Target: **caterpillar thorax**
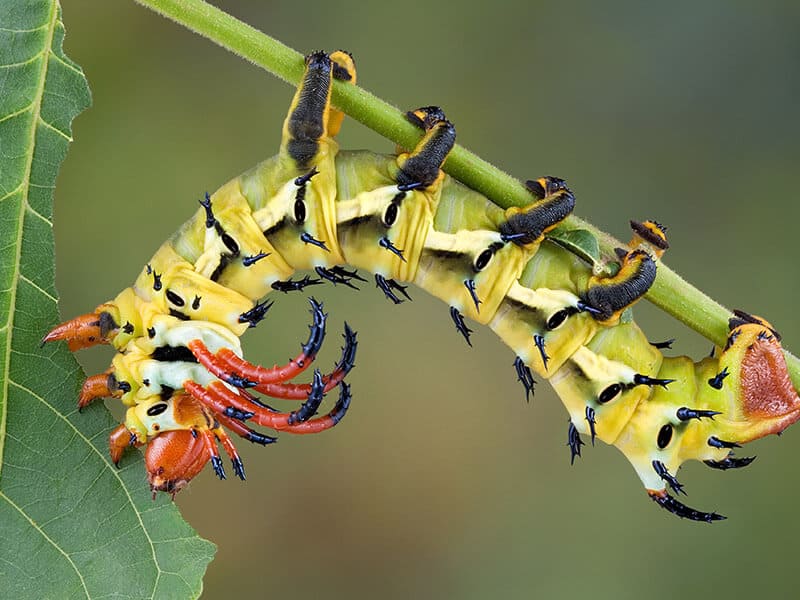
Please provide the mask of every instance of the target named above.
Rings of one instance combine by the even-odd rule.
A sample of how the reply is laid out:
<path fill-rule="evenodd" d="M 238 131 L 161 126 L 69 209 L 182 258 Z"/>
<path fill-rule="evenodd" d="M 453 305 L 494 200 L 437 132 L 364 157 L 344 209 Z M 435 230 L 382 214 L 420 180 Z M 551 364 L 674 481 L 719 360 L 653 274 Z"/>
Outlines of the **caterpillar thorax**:
<path fill-rule="evenodd" d="M 271 304 L 260 300 L 269 293 L 299 291 L 325 282 L 353 287 L 364 279 L 357 270 L 371 272 L 379 289 L 395 304 L 409 297 L 406 284 L 412 283 L 446 302 L 456 329 L 471 346 L 467 318 L 492 328 L 516 355 L 515 368 L 527 394 L 533 390 L 534 376 L 549 379 L 570 414 L 569 437 L 572 459 L 581 453 L 581 434 L 615 445 L 629 458 L 652 498 L 675 514 L 696 520 L 716 521 L 720 515 L 692 510 L 668 494 L 667 487 L 682 491 L 674 473 L 685 460 L 697 459 L 717 468 L 745 466 L 750 460 L 730 457 L 730 450 L 742 443 L 781 430 L 800 418 L 800 401 L 787 376 L 777 335 L 767 321 L 742 313 L 732 314 L 727 345 L 697 364 L 686 357 L 664 358 L 664 344 L 651 344 L 635 323 L 619 316 L 648 291 L 667 243 L 663 227 L 654 222 L 633 223 L 634 238 L 604 269 L 594 269 L 575 254 L 544 238 L 571 213 L 576 199 L 563 180 L 549 176 L 526 182 L 532 198 L 528 206 L 503 209 L 443 174 L 441 166 L 455 141 L 455 128 L 437 107 L 423 107 L 407 115 L 425 134 L 413 150 L 396 156 L 340 151 L 334 139 L 343 116 L 329 105 L 332 80 L 356 81 L 350 55 L 312 53 L 286 119 L 279 153 L 203 198 L 195 215 L 157 251 L 132 285 L 93 313 L 58 326 L 45 339 L 68 339 L 73 350 L 103 339 L 119 350 L 109 373 L 89 378 L 81 398 L 81 406 L 102 395 L 115 395 L 131 406 L 125 423 L 111 435 L 112 454 L 118 459 L 126 435 L 139 444 L 154 438 L 148 466 L 154 489 L 177 490 L 209 461 L 222 473 L 213 439 L 219 439 L 234 461 L 234 470 L 243 478 L 243 470 L 222 426 L 263 445 L 274 439 L 250 429 L 246 422 L 296 433 L 313 433 L 336 425 L 350 405 L 349 387 L 341 381 L 353 366 L 356 336 L 346 327 L 342 357 L 330 375 L 315 372 L 311 384 L 285 383 L 308 367 L 325 338 L 325 314 L 312 298 L 313 326 L 301 354 L 286 366 L 267 369 L 245 362 L 237 338 L 264 318 Z M 252 392 L 305 401 L 296 411 L 280 414 L 261 402 Z M 328 389 L 341 388 L 338 402 L 327 416 L 312 419 Z M 185 432 L 204 435 L 201 445 Z M 293 280 L 295 271 L 314 272 Z"/>

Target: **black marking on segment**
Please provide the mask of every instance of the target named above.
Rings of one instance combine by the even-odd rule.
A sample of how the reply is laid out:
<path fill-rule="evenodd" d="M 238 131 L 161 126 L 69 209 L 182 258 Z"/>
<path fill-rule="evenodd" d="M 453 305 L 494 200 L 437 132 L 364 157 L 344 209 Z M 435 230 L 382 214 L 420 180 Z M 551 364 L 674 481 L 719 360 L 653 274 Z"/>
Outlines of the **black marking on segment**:
<path fill-rule="evenodd" d="M 287 217 L 285 216 L 280 219 L 280 220 L 270 227 L 262 232 L 264 236 L 268 238 L 270 236 L 275 233 L 280 231 L 286 227 L 286 223 Z"/>
<path fill-rule="evenodd" d="M 147 417 L 156 417 L 169 408 L 169 404 L 165 402 L 160 402 L 154 405 L 147 409 Z"/>
<path fill-rule="evenodd" d="M 669 384 L 674 382 L 674 379 L 662 379 L 650 378 L 649 376 L 638 374 L 634 375 L 634 385 L 646 385 L 650 387 L 659 386 L 665 389 L 667 388 Z"/>
<path fill-rule="evenodd" d="M 155 337 L 156 335 L 156 331 L 154 327 L 151 327 L 147 329 L 147 331 L 148 337 L 151 339 Z"/>
<path fill-rule="evenodd" d="M 709 460 L 702 461 L 708 466 L 715 469 L 722 470 L 734 469 L 746 467 L 754 461 L 756 457 L 745 457 L 737 458 L 732 455 L 730 455 L 721 461 Z"/>
<path fill-rule="evenodd" d="M 512 215 L 499 228 L 503 241 L 509 241 L 519 245 L 529 244 L 541 238 L 544 233 L 565 219 L 573 211 L 575 204 L 575 198 L 571 191 L 565 185 L 552 191 L 562 191 L 557 195 L 551 195 L 534 204 L 523 212 Z"/>
<path fill-rule="evenodd" d="M 238 456 L 231 460 L 233 470 L 235 474 L 240 480 L 245 481 L 246 479 L 244 468 L 241 460 Z"/>
<path fill-rule="evenodd" d="M 649 492 L 650 497 L 660 506 L 671 513 L 681 518 L 686 518 L 695 521 L 712 523 L 711 522 L 727 519 L 725 516 L 713 512 L 709 513 L 696 510 L 683 504 L 668 494 L 665 490 L 660 493 L 653 492 Z"/>
<path fill-rule="evenodd" d="M 215 473 L 219 479 L 224 480 L 226 479 L 226 477 L 221 458 L 217 455 L 211 455 L 211 461 L 212 467 Z"/>
<path fill-rule="evenodd" d="M 395 304 L 401 304 L 404 300 L 395 294 L 394 290 L 399 291 L 406 299 L 411 300 L 411 299 L 406 290 L 407 290 L 408 286 L 404 286 L 400 284 L 393 279 L 387 279 L 381 275 L 376 273 L 374 277 L 377 287 L 383 291 L 386 297 Z"/>
<path fill-rule="evenodd" d="M 152 274 L 153 276 L 153 289 L 156 291 L 160 291 L 162 288 L 162 284 L 161 275 L 163 275 L 156 272 L 154 270 Z"/>
<path fill-rule="evenodd" d="M 517 356 L 515 359 L 514 364 L 517 376 L 517 380 L 523 385 L 525 392 L 526 402 L 530 403 L 530 397 L 535 394 L 534 387 L 536 383 L 535 379 L 533 377 L 531 369 L 525 364 L 521 357 Z"/>
<path fill-rule="evenodd" d="M 122 328 L 122 331 L 127 334 L 132 334 L 134 331 L 134 327 L 128 320 Z"/>
<path fill-rule="evenodd" d="M 147 275 L 151 275 L 152 273 L 152 267 L 150 263 L 147 263 L 145 269 L 146 267 L 146 273 Z"/>
<path fill-rule="evenodd" d="M 633 274 L 625 280 L 615 283 L 600 283 L 588 289 L 581 300 L 596 308 L 599 312 L 593 315 L 596 320 L 603 321 L 608 319 L 615 313 L 631 305 L 648 291 L 655 280 L 657 268 L 655 261 L 645 251 L 637 250 L 628 255 L 629 259 L 642 258 Z"/>
<path fill-rule="evenodd" d="M 660 350 L 667 349 L 672 349 L 672 345 L 675 341 L 675 338 L 659 342 L 649 342 L 651 346 L 655 348 Z"/>
<path fill-rule="evenodd" d="M 713 417 L 722 413 L 718 411 L 708 410 L 691 409 L 687 407 L 682 407 L 676 410 L 676 414 L 677 418 L 682 421 L 687 421 L 694 419 L 709 418 L 713 420 Z"/>
<path fill-rule="evenodd" d="M 307 275 L 297 281 L 290 279 L 283 281 L 276 281 L 271 284 L 272 289 L 278 291 L 285 293 L 292 291 L 300 291 L 306 287 L 324 283 L 319 279 L 313 279 Z"/>
<path fill-rule="evenodd" d="M 254 443 L 259 444 L 263 446 L 277 442 L 278 438 L 271 436 L 266 435 L 252 430 L 249 430 L 245 436 L 247 440 Z"/>
<path fill-rule="evenodd" d="M 715 436 L 710 436 L 707 441 L 708 445 L 717 448 L 726 448 L 728 449 L 739 448 L 742 446 L 735 442 L 726 441 L 720 439 Z"/>
<path fill-rule="evenodd" d="M 470 334 L 474 332 L 466 325 L 463 316 L 456 307 L 450 306 L 450 315 L 458 332 L 462 335 L 469 346 L 472 347 L 470 339 Z"/>
<path fill-rule="evenodd" d="M 311 305 L 312 323 L 309 327 L 310 331 L 307 341 L 301 346 L 303 354 L 308 360 L 313 361 L 322 346 L 325 337 L 327 314 L 323 312 L 323 304 L 317 301 L 312 297 L 308 299 Z"/>
<path fill-rule="evenodd" d="M 117 380 L 116 385 L 117 389 L 123 392 L 124 393 L 128 393 L 130 392 L 132 388 L 129 382 L 122 380 Z"/>
<path fill-rule="evenodd" d="M 270 256 L 270 253 L 261 251 L 255 255 L 243 257 L 242 262 L 245 267 L 251 266 L 260 260 L 269 256 Z"/>
<path fill-rule="evenodd" d="M 591 406 L 587 406 L 585 410 L 585 419 L 588 423 L 590 430 L 592 447 L 595 445 L 596 431 L 596 414 L 595 410 Z"/>
<path fill-rule="evenodd" d="M 331 82 L 332 62 L 325 52 L 316 52 L 306 57 L 306 71 L 299 89 L 299 100 L 288 118 L 287 127 L 290 137 L 286 147 L 288 153 L 301 169 L 306 167 L 316 155 L 318 150 L 318 140 L 325 134 L 324 123 L 324 116 L 328 101 L 328 94 Z"/>
<path fill-rule="evenodd" d="M 382 218 L 382 222 L 384 226 L 388 228 L 392 226 L 396 222 L 399 211 L 399 203 L 391 202 L 387 207 Z"/>
<path fill-rule="evenodd" d="M 113 317 L 110 313 L 106 311 L 102 311 L 98 317 L 98 324 L 100 332 L 100 337 L 106 338 L 110 332 L 116 330 L 119 326 L 116 322 Z"/>
<path fill-rule="evenodd" d="M 600 404 L 604 404 L 614 399 L 623 389 L 622 384 L 614 383 L 603 389 L 598 397 L 598 401 Z"/>
<path fill-rule="evenodd" d="M 657 437 L 657 444 L 658 448 L 663 450 L 668 446 L 672 439 L 673 435 L 674 429 L 669 423 L 662 426 L 659 431 Z"/>
<path fill-rule="evenodd" d="M 320 371 L 315 369 L 313 376 L 311 387 L 306 400 L 297 410 L 290 413 L 288 417 L 288 424 L 291 425 L 304 422 L 315 415 L 323 399 L 325 384 L 322 378 Z"/>
<path fill-rule="evenodd" d="M 476 282 L 472 279 L 464 280 L 464 284 L 467 289 L 474 304 L 476 312 L 480 312 L 479 306 L 482 302 L 478 297 L 476 290 Z"/>
<path fill-rule="evenodd" d="M 400 258 L 403 262 L 407 262 L 403 255 L 404 251 L 396 247 L 391 240 L 384 236 L 380 238 L 379 242 L 379 246 L 386 249 Z"/>
<path fill-rule="evenodd" d="M 255 413 L 248 411 L 244 411 L 236 408 L 232 406 L 229 406 L 224 409 L 223 414 L 228 417 L 235 419 L 239 421 L 244 421 L 248 420 L 253 417 Z"/>
<path fill-rule="evenodd" d="M 199 310 L 200 306 L 201 298 L 199 295 L 196 295 L 193 301 L 191 306 L 193 310 Z"/>
<path fill-rule="evenodd" d="M 170 307 L 169 312 L 170 316 L 180 319 L 178 320 L 187 321 L 191 320 L 191 317 L 190 317 L 182 312 L 171 308 Z"/>
<path fill-rule="evenodd" d="M 267 300 L 261 303 L 258 303 L 251 309 L 239 315 L 238 320 L 239 323 L 249 323 L 250 328 L 256 327 L 259 322 L 264 318 L 267 312 L 272 306 L 274 302 Z"/>
<path fill-rule="evenodd" d="M 217 222 L 214 216 L 210 196 L 206 191 L 205 195 L 205 199 L 199 200 L 200 205 L 205 209 L 206 217 L 205 225 L 208 229 L 216 227 Z"/>
<path fill-rule="evenodd" d="M 722 371 L 718 373 L 712 378 L 708 379 L 708 385 L 715 389 L 721 390 L 723 386 L 723 382 L 726 377 L 730 374 L 727 367 L 724 367 Z"/>
<path fill-rule="evenodd" d="M 240 253 L 240 249 L 238 244 L 232 236 L 225 232 L 224 231 L 221 235 L 222 242 L 229 251 L 233 257 L 238 257 Z"/>
<path fill-rule="evenodd" d="M 580 434 L 574 425 L 570 420 L 568 430 L 568 438 L 567 445 L 569 446 L 571 455 L 570 464 L 574 466 L 574 459 L 581 456 L 581 446 L 585 445 L 581 438 Z"/>
<path fill-rule="evenodd" d="M 306 244 L 310 244 L 318 247 L 327 252 L 330 252 L 324 241 L 314 238 L 311 234 L 307 232 L 303 232 L 300 237 L 301 241 L 302 241 Z"/>
<path fill-rule="evenodd" d="M 378 218 L 374 215 L 361 215 L 345 220 L 341 221 L 337 223 L 337 227 L 341 230 L 345 228 L 352 227 L 356 227 L 375 220 Z"/>
<path fill-rule="evenodd" d="M 231 256 L 226 253 L 221 253 L 219 263 L 209 278 L 212 281 L 216 282 L 220 277 L 222 273 L 227 266 L 231 260 Z"/>
<path fill-rule="evenodd" d="M 544 369 L 547 370 L 547 365 L 550 358 L 546 352 L 545 345 L 545 341 L 544 337 L 538 334 L 534 334 L 533 338 L 536 346 L 539 351 L 542 361 Z"/>
<path fill-rule="evenodd" d="M 176 306 L 183 307 L 185 304 L 184 300 L 177 294 L 168 288 L 165 293 L 167 300 Z"/>
<path fill-rule="evenodd" d="M 351 397 L 350 386 L 345 382 L 343 381 L 339 383 L 340 389 L 340 394 L 336 404 L 329 415 L 334 424 L 338 424 L 348 411 L 351 401 L 352 395 Z"/>
<path fill-rule="evenodd" d="M 198 363 L 197 359 L 187 347 L 183 346 L 174 346 L 165 345 L 156 348 L 150 357 L 154 360 L 162 362 L 179 362 Z"/>
<path fill-rule="evenodd" d="M 548 318 L 546 325 L 549 330 L 554 330 L 564 323 L 568 318 L 577 312 L 577 309 L 571 307 L 567 307 L 556 312 Z"/>
<path fill-rule="evenodd" d="M 672 475 L 664 464 L 664 463 L 658 460 L 653 460 L 652 463 L 653 468 L 660 478 L 670 485 L 671 489 L 676 493 L 686 495 L 682 484 L 680 484 L 676 477 Z"/>

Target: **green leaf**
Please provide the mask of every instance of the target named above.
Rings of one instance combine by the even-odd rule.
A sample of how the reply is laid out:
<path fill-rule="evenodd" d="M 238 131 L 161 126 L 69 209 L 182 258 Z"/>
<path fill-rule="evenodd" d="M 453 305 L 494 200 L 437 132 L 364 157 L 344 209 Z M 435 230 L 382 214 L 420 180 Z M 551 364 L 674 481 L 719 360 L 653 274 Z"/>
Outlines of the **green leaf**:
<path fill-rule="evenodd" d="M 595 235 L 590 231 L 583 229 L 567 229 L 557 228 L 548 234 L 548 238 L 570 251 L 593 266 L 597 265 L 600 261 L 600 250 L 599 243 Z"/>
<path fill-rule="evenodd" d="M 114 595 L 135 598 L 183 598 L 200 596 L 203 573 L 214 552 L 213 545 L 195 535 L 166 496 L 152 501 L 146 485 L 140 452 L 130 452 L 118 472 L 107 457 L 106 439 L 115 422 L 100 405 L 78 414 L 75 401 L 84 375 L 63 343 L 39 348 L 41 337 L 58 319 L 54 281 L 52 197 L 57 172 L 71 140 L 71 120 L 91 102 L 84 74 L 61 50 L 64 32 L 59 5 L 55 0 L 0 2 L 0 538 L 0 589 L 4 598 L 91 598 Z"/>

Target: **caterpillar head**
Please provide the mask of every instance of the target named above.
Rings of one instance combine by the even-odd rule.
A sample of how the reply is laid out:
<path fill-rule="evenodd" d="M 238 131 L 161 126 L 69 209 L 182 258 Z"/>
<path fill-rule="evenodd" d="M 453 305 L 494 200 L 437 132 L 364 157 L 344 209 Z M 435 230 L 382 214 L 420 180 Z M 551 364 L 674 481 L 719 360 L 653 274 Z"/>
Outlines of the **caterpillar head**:
<path fill-rule="evenodd" d="M 191 480 L 200 473 L 211 457 L 204 440 L 200 436 L 189 430 L 177 430 L 162 433 L 150 441 L 145 452 L 145 462 L 149 484 L 154 495 L 159 491 L 167 492 L 173 495 L 186 487 Z"/>
<path fill-rule="evenodd" d="M 727 344 L 719 359 L 708 358 L 696 364 L 686 357 L 665 358 L 658 375 L 676 380 L 666 388 L 656 388 L 648 401 L 642 402 L 614 443 L 632 463 L 652 498 L 663 507 L 682 517 L 709 522 L 724 517 L 690 509 L 668 494 L 668 487 L 680 495 L 682 488 L 675 476 L 681 464 L 688 460 L 701 460 L 711 467 L 725 469 L 746 466 L 752 459 L 732 457 L 731 451 L 742 444 L 783 430 L 800 418 L 800 400 L 790 381 L 777 335 L 767 322 L 738 312 L 732 322 Z"/>

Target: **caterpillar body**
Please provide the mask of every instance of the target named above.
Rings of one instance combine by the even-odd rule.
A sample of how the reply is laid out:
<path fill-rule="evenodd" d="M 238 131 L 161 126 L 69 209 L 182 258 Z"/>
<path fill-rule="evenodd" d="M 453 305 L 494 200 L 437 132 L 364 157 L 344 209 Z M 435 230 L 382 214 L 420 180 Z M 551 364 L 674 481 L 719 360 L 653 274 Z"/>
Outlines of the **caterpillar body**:
<path fill-rule="evenodd" d="M 249 428 L 247 422 L 294 433 L 314 433 L 335 426 L 350 406 L 350 389 L 343 380 L 354 364 L 356 335 L 346 326 L 342 358 L 327 376 L 315 371 L 311 384 L 286 383 L 310 366 L 325 336 L 325 314 L 312 298 L 312 331 L 299 356 L 285 366 L 266 369 L 243 360 L 239 337 L 263 318 L 272 304 L 261 299 L 271 292 L 298 291 L 325 282 L 353 287 L 364 279 L 357 270 L 372 271 L 376 285 L 393 304 L 407 299 L 409 282 L 444 300 L 457 331 L 470 343 L 469 319 L 492 329 L 516 354 L 515 369 L 527 395 L 533 391 L 534 376 L 549 380 L 569 411 L 569 444 L 573 459 L 581 453 L 582 434 L 618 447 L 630 460 L 652 499 L 679 517 L 711 522 L 725 517 L 692 509 L 674 497 L 683 491 L 675 475 L 681 463 L 694 458 L 720 470 L 746 466 L 752 459 L 731 454 L 739 444 L 781 431 L 800 418 L 800 401 L 788 375 L 778 335 L 767 321 L 739 311 L 731 315 L 727 344 L 697 363 L 686 357 L 663 357 L 664 344 L 651 344 L 626 312 L 651 286 L 667 242 L 664 228 L 654 222 L 633 223 L 634 239 L 605 270 L 594 269 L 579 256 L 545 237 L 571 213 L 576 199 L 563 180 L 548 176 L 527 182 L 532 201 L 525 207 L 504 209 L 445 175 L 440 168 L 455 141 L 455 129 L 438 107 L 423 107 L 407 114 L 425 133 L 415 149 L 395 156 L 340 151 L 334 139 L 344 116 L 329 104 L 332 79 L 355 83 L 355 67 L 347 52 L 308 55 L 305 73 L 285 119 L 280 153 L 204 197 L 195 216 L 158 250 L 132 286 L 91 313 L 56 326 L 44 341 L 67 340 L 72 350 L 106 341 L 118 350 L 109 372 L 88 378 L 78 403 L 83 406 L 100 396 L 116 396 L 129 406 L 125 422 L 111 434 L 110 447 L 115 462 L 129 444 L 148 444 L 146 459 L 152 489 L 176 492 L 210 461 L 220 476 L 223 472 L 214 441 L 219 440 L 233 461 L 235 474 L 245 475 L 225 428 L 262 445 L 275 439 Z M 251 392 L 304 401 L 298 410 L 281 414 L 258 400 Z M 324 394 L 339 385 L 339 400 L 327 416 L 315 417 Z M 315 272 L 295 279 L 297 271 Z"/>

